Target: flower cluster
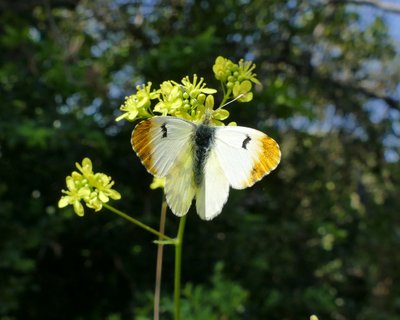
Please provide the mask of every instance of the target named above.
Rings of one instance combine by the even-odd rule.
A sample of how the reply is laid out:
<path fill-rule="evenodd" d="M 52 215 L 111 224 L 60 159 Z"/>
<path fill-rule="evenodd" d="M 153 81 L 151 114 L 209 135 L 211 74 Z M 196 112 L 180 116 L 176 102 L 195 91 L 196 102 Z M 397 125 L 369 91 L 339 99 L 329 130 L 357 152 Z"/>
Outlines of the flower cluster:
<path fill-rule="evenodd" d="M 121 195 L 115 190 L 111 188 L 114 183 L 109 176 L 102 173 L 93 173 L 91 160 L 88 158 L 84 158 L 82 164 L 76 163 L 76 166 L 80 172 L 73 171 L 71 175 L 66 177 L 67 190 L 61 190 L 64 194 L 58 202 L 58 206 L 62 208 L 68 205 L 72 205 L 76 214 L 80 216 L 84 216 L 84 208 L 81 201 L 85 203 L 87 207 L 98 211 L 102 209 L 104 203 L 108 202 L 110 198 L 116 200 L 120 199 Z"/>
<path fill-rule="evenodd" d="M 142 118 L 147 118 L 152 116 L 156 113 L 163 115 L 169 115 L 174 116 L 195 122 L 199 122 L 203 121 L 208 109 L 209 113 L 210 122 L 216 124 L 221 124 L 220 121 L 224 120 L 229 116 L 229 112 L 213 111 L 214 105 L 214 100 L 213 96 L 217 91 L 211 88 L 207 88 L 203 78 L 199 78 L 195 73 L 191 79 L 187 76 L 182 79 L 180 84 L 174 81 L 164 81 L 158 90 L 151 90 L 151 82 L 144 86 L 138 86 L 136 93 L 126 98 L 124 103 L 120 108 L 124 113 L 115 120 L 118 121 L 125 119 L 131 121 Z M 151 101 L 156 99 L 159 100 L 152 109 Z"/>
<path fill-rule="evenodd" d="M 240 60 L 238 64 L 233 63 L 232 61 L 220 56 L 216 59 L 213 69 L 216 79 L 222 82 L 224 96 L 220 105 L 218 108 L 214 108 L 214 94 L 218 91 L 212 88 L 208 88 L 203 78 L 199 77 L 195 74 L 190 78 L 187 76 L 182 79 L 180 83 L 173 81 L 165 81 L 160 85 L 159 89 L 152 89 L 150 81 L 147 85 L 137 86 L 136 94 L 126 97 L 124 104 L 119 109 L 124 113 L 115 120 L 119 121 L 123 119 L 130 121 L 138 119 L 151 117 L 155 114 L 175 116 L 181 118 L 197 123 L 207 120 L 214 125 L 224 125 L 222 121 L 226 120 L 229 116 L 229 112 L 223 108 L 228 100 L 237 98 L 239 102 L 247 102 L 251 101 L 253 97 L 252 91 L 252 83 L 260 84 L 253 72 L 255 65 L 250 61 Z M 157 100 L 153 104 L 152 100 Z"/>
<path fill-rule="evenodd" d="M 233 63 L 232 61 L 226 58 L 220 56 L 216 58 L 216 60 L 213 69 L 216 79 L 221 81 L 222 85 L 223 85 L 226 96 L 235 98 L 240 97 L 237 101 L 243 102 L 247 102 L 251 101 L 253 97 L 252 88 L 252 83 L 259 84 L 261 83 L 256 79 L 256 75 L 253 71 L 256 67 L 254 63 L 250 61 L 245 61 L 241 59 L 238 64 Z"/>
<path fill-rule="evenodd" d="M 211 111 L 214 107 L 214 100 L 213 95 L 217 92 L 215 89 L 207 88 L 203 78 L 199 78 L 195 73 L 192 80 L 187 76 L 182 79 L 180 84 L 173 81 L 166 81 L 161 84 L 159 91 L 160 97 L 159 101 L 155 106 L 153 111 L 166 115 L 170 115 L 185 119 L 190 121 L 197 122 L 203 121 L 207 110 Z"/>

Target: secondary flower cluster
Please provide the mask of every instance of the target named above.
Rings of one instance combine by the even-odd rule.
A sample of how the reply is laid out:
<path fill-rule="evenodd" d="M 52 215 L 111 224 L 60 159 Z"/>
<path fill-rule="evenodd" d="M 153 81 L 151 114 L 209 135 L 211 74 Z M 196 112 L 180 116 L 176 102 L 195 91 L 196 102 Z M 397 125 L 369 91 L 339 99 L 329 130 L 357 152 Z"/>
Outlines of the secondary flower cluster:
<path fill-rule="evenodd" d="M 221 81 L 222 84 L 227 96 L 233 96 L 235 99 L 241 95 L 243 96 L 237 101 L 243 102 L 247 102 L 251 101 L 253 97 L 252 88 L 252 82 L 256 84 L 260 84 L 255 75 L 252 71 L 257 67 L 250 61 L 244 61 L 242 58 L 237 65 L 230 60 L 219 55 L 216 60 L 213 69 L 216 79 Z"/>
<path fill-rule="evenodd" d="M 58 205 L 61 208 L 66 207 L 68 205 L 72 205 L 76 214 L 80 216 L 84 216 L 84 208 L 81 201 L 85 203 L 87 207 L 98 211 L 102 209 L 104 203 L 108 202 L 110 198 L 116 200 L 120 199 L 121 195 L 115 190 L 111 188 L 114 184 L 110 177 L 102 173 L 93 173 L 91 160 L 88 158 L 83 158 L 82 165 L 76 162 L 76 166 L 80 172 L 73 171 L 71 175 L 66 177 L 66 182 L 67 190 L 61 190 L 65 195 L 59 200 Z"/>
<path fill-rule="evenodd" d="M 246 61 L 240 60 L 237 65 L 228 59 L 218 56 L 213 67 L 216 79 L 220 80 L 223 88 L 224 95 L 221 104 L 218 108 L 214 108 L 214 95 L 218 91 L 212 88 L 208 88 L 203 78 L 199 78 L 195 73 L 191 79 L 187 76 L 182 79 L 180 83 L 173 81 L 165 81 L 161 84 L 159 89 L 152 89 L 152 83 L 148 82 L 146 85 L 138 86 L 136 93 L 126 98 L 125 102 L 120 108 L 123 114 L 116 119 L 118 121 L 125 119 L 129 121 L 151 117 L 155 114 L 176 116 L 197 123 L 202 122 L 206 118 L 214 125 L 224 125 L 222 121 L 229 117 L 229 112 L 223 108 L 225 103 L 230 99 L 238 98 L 238 102 L 247 102 L 251 101 L 253 97 L 252 91 L 252 83 L 259 83 L 253 71 L 256 66 L 250 61 Z M 152 100 L 156 100 L 153 107 Z"/>

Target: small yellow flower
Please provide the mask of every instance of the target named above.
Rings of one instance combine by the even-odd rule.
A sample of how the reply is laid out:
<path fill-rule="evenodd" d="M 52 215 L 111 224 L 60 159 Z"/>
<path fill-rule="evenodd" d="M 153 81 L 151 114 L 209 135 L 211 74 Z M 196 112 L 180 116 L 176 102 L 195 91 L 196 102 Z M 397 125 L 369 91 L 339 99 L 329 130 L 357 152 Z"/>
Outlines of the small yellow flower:
<path fill-rule="evenodd" d="M 260 85 L 261 84 L 257 78 L 256 79 L 256 74 L 251 72 L 256 68 L 256 65 L 251 61 L 244 61 L 242 58 L 239 62 L 238 68 L 237 73 L 238 71 L 237 77 L 240 83 L 241 82 L 245 80 L 249 80 L 252 82 Z"/>
<path fill-rule="evenodd" d="M 75 164 L 79 171 L 81 171 L 81 172 L 86 179 L 90 179 L 93 175 L 92 167 L 92 163 L 90 159 L 86 157 L 82 160 L 82 165 L 76 162 Z"/>
<path fill-rule="evenodd" d="M 179 86 L 174 84 L 170 81 L 164 81 L 161 85 L 159 91 L 160 95 L 159 96 L 160 101 L 155 105 L 154 110 L 156 112 L 158 112 L 165 116 L 165 115 L 169 114 L 173 115 L 182 107 L 183 103 L 182 93 L 183 94 L 182 90 Z"/>
<path fill-rule="evenodd" d="M 184 77 L 181 81 L 183 86 L 184 91 L 188 94 L 190 98 L 198 99 L 198 96 L 202 93 L 207 95 L 214 94 L 217 92 L 215 89 L 209 88 L 206 87 L 206 83 L 204 82 L 204 78 L 200 78 L 195 74 L 194 73 L 193 78 L 192 82 L 188 76 Z"/>
<path fill-rule="evenodd" d="M 103 206 L 103 202 L 101 200 L 97 191 L 92 191 L 89 196 L 85 198 L 85 202 L 87 207 L 95 210 L 96 212 L 101 210 Z"/>
<path fill-rule="evenodd" d="M 66 179 L 67 190 L 61 190 L 65 195 L 61 197 L 58 203 L 58 207 L 61 208 L 65 207 L 68 205 L 72 205 L 76 214 L 80 216 L 84 216 L 84 209 L 81 203 L 83 199 L 90 195 L 90 189 L 86 185 L 82 185 L 82 179 L 83 177 L 76 172 L 71 176 L 67 176 Z"/>
<path fill-rule="evenodd" d="M 72 172 L 71 176 L 67 176 L 66 183 L 68 190 L 61 190 L 65 195 L 61 197 L 58 203 L 58 207 L 62 208 L 68 205 L 73 205 L 75 213 L 80 216 L 84 216 L 84 209 L 81 200 L 85 203 L 87 207 L 98 211 L 102 209 L 104 203 L 108 202 L 110 198 L 116 200 L 120 199 L 121 195 L 115 190 L 111 188 L 114 184 L 110 177 L 102 173 L 93 173 L 92 168 L 92 161 L 88 158 L 83 158 L 82 164 L 76 163 L 76 166 L 81 173 L 74 171 Z"/>
<path fill-rule="evenodd" d="M 239 101 L 242 102 L 247 102 L 251 101 L 253 97 L 253 93 L 251 92 L 252 86 L 251 82 L 248 80 L 244 80 L 244 81 L 240 83 L 238 82 L 233 86 L 233 90 L 232 91 L 233 95 L 235 98 L 241 95 L 243 96 L 237 100 Z"/>
<path fill-rule="evenodd" d="M 231 69 L 233 65 L 234 65 L 232 61 L 221 56 L 218 56 L 216 59 L 214 66 L 213 64 L 213 69 L 215 76 L 216 79 L 222 81 L 222 82 L 226 82 L 228 78 L 231 74 Z"/>
<path fill-rule="evenodd" d="M 114 185 L 114 181 L 111 180 L 111 177 L 106 175 L 102 173 L 95 173 L 94 178 L 93 186 L 98 192 L 98 197 L 100 201 L 104 203 L 108 202 L 110 198 L 114 200 L 118 200 L 122 197 L 121 196 L 116 190 L 114 190 L 110 188 Z"/>
<path fill-rule="evenodd" d="M 136 94 L 126 97 L 124 104 L 120 108 L 121 111 L 125 112 L 120 116 L 116 118 L 116 121 L 121 121 L 119 120 L 126 119 L 132 121 L 138 118 L 146 118 L 151 116 L 150 109 L 151 104 L 151 100 L 158 98 L 158 92 L 154 90 L 151 92 L 151 87 L 152 83 L 148 81 L 147 85 L 137 86 L 137 90 Z"/>

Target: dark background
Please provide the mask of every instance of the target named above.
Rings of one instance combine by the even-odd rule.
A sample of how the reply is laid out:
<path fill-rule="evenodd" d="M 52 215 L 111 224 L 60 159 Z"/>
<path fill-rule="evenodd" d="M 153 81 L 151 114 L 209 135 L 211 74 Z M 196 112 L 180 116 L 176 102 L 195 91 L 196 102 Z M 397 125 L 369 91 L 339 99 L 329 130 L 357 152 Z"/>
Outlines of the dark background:
<path fill-rule="evenodd" d="M 277 170 L 250 189 L 233 191 L 221 215 L 211 222 L 201 221 L 192 209 L 189 213 L 183 255 L 184 308 L 185 319 L 307 319 L 313 313 L 324 319 L 398 319 L 400 312 L 400 189 L 399 146 L 400 124 L 399 91 L 399 44 L 390 34 L 384 18 L 396 16 L 394 3 L 392 11 L 349 1 L 238 1 L 138 1 L 106 0 L 0 1 L 0 319 L 86 319 L 151 319 L 156 247 L 152 242 L 154 237 L 105 210 L 98 213 L 87 210 L 84 218 L 77 217 L 70 208 L 61 210 L 56 207 L 67 175 L 74 169 L 74 163 L 87 156 L 92 159 L 95 170 L 111 175 L 123 199 L 114 205 L 157 229 L 162 191 L 149 191 L 150 178 L 131 149 L 129 141 L 134 124 L 114 121 L 125 96 L 134 93 L 136 85 L 151 81 L 155 87 L 164 80 L 178 80 L 194 73 L 204 77 L 210 87 L 219 88 L 211 73 L 216 56 L 222 55 L 237 62 L 240 58 L 254 60 L 262 87 L 257 88 L 252 103 L 229 105 L 230 121 L 265 131 L 279 142 L 282 150 L 282 160 Z M 166 247 L 163 280 L 162 319 L 170 319 L 173 273 L 173 249 Z M 178 219 L 168 212 L 167 233 L 175 235 Z"/>

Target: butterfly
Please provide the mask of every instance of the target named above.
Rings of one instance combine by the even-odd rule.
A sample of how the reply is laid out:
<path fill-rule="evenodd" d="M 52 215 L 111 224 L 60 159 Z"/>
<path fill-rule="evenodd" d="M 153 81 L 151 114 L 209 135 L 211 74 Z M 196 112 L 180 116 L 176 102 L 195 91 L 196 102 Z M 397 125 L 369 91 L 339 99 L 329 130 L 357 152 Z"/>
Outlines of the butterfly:
<path fill-rule="evenodd" d="M 277 167 L 280 161 L 281 153 L 278 144 L 271 138 L 259 131 L 251 128 L 236 126 L 212 126 L 204 123 L 198 124 L 171 116 L 157 116 L 142 121 L 134 128 L 131 138 L 132 147 L 149 173 L 157 177 L 166 177 L 164 189 L 168 205 L 175 215 L 180 216 L 186 215 L 195 197 L 197 212 L 201 219 L 210 220 L 217 216 L 221 211 L 228 198 L 230 187 L 237 189 L 243 189 L 251 186 Z"/>

